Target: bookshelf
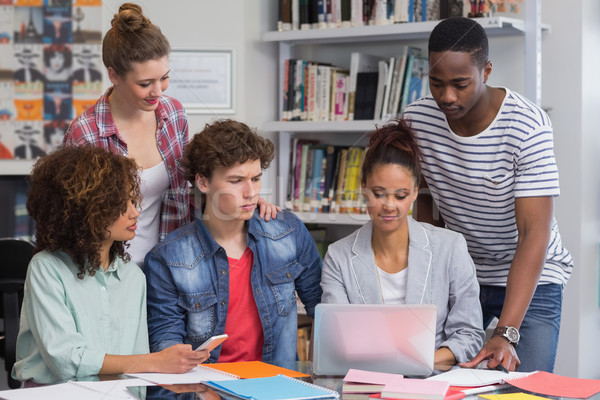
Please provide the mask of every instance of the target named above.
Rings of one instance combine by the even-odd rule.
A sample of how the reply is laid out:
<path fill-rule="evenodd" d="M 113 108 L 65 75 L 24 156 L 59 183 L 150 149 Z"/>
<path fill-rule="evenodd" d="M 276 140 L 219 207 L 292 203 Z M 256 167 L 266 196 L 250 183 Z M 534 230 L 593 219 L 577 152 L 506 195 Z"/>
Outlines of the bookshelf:
<path fill-rule="evenodd" d="M 368 45 L 387 46 L 391 48 L 401 42 L 418 42 L 424 44 L 438 21 L 428 21 L 399 24 L 335 28 L 265 32 L 262 38 L 264 42 L 278 43 L 279 49 L 279 81 L 278 90 L 279 120 L 283 109 L 282 93 L 285 72 L 284 67 L 285 60 L 297 57 L 298 52 L 311 55 L 318 52 L 318 48 L 324 46 L 338 53 L 346 53 L 349 60 L 351 51 L 355 48 L 365 49 Z M 278 133 L 278 176 L 275 199 L 280 206 L 285 204 L 290 161 L 288 155 L 292 152 L 291 144 L 294 137 L 313 139 L 318 138 L 324 144 L 346 145 L 366 143 L 366 134 L 382 121 L 374 120 L 349 121 L 267 121 L 261 128 L 266 131 Z M 540 105 L 541 99 L 541 34 L 550 32 L 550 27 L 541 23 L 541 0 L 526 1 L 526 20 L 504 17 L 477 18 L 477 21 L 485 28 L 491 42 L 496 37 L 524 37 L 523 48 L 518 48 L 514 51 L 525 51 L 525 74 L 527 83 L 525 95 Z M 368 215 L 355 215 L 296 213 L 305 223 L 361 225 L 368 220 Z"/>

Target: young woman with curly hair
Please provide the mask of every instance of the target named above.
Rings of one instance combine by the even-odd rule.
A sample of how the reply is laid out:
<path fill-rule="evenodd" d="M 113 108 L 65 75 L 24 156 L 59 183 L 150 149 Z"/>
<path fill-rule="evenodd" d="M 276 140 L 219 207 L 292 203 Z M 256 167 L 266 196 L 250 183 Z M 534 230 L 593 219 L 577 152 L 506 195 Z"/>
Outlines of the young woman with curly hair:
<path fill-rule="evenodd" d="M 26 386 L 53 383 L 87 375 L 141 372 L 185 372 L 206 359 L 209 353 L 193 351 L 189 345 L 172 346 L 159 353 L 149 354 L 146 314 L 146 287 L 143 272 L 129 259 L 125 242 L 134 238 L 141 199 L 137 164 L 132 160 L 97 148 L 87 146 L 62 148 L 36 162 L 31 175 L 27 206 L 28 211 L 36 223 L 36 253 L 29 265 L 25 286 L 20 328 L 17 344 L 16 362 L 12 372 L 14 378 L 25 382 Z"/>

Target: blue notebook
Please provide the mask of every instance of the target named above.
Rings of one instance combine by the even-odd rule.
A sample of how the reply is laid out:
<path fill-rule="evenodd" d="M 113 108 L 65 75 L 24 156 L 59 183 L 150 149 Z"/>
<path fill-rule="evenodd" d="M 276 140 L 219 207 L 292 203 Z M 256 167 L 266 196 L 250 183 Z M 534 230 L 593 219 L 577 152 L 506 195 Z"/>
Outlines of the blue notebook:
<path fill-rule="evenodd" d="M 205 382 L 205 384 L 218 390 L 238 397 L 243 399 L 264 400 L 293 400 L 316 399 L 335 399 L 339 398 L 339 394 L 335 391 L 293 378 L 282 375 L 272 377 L 234 380 Z"/>

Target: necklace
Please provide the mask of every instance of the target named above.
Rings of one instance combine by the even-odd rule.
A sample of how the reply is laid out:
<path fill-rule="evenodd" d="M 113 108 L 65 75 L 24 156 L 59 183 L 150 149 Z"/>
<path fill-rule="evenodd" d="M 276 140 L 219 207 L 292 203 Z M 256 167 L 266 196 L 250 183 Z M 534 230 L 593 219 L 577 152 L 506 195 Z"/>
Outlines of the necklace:
<path fill-rule="evenodd" d="M 385 304 L 385 298 L 384 300 L 383 290 L 380 277 L 379 270 L 380 269 L 376 264 L 376 271 L 381 294 L 382 304 Z"/>

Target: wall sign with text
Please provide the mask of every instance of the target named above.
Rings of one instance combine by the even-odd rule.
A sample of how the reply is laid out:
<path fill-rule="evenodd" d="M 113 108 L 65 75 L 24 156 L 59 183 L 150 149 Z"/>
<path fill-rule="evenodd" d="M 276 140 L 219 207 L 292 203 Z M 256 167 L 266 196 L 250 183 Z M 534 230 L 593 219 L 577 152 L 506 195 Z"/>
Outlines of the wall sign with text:
<path fill-rule="evenodd" d="M 188 114 L 227 114 L 234 113 L 234 84 L 233 80 L 234 58 L 233 50 L 217 50 L 173 49 L 169 58 L 171 72 L 169 89 L 166 94 L 180 101 Z"/>

